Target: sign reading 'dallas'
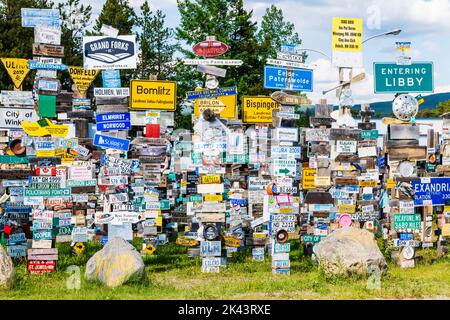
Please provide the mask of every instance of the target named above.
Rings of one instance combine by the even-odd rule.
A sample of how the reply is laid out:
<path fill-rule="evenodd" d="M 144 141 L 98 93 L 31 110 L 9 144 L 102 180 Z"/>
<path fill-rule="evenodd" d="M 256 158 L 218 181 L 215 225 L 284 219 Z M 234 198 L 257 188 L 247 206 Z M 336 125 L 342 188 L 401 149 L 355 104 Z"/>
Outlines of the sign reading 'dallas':
<path fill-rule="evenodd" d="M 280 106 L 276 101 L 269 97 L 245 97 L 244 95 L 242 102 L 243 118 L 243 122 L 248 123 L 272 123 L 272 110 L 278 110 Z"/>
<path fill-rule="evenodd" d="M 86 70 L 82 68 L 84 67 L 74 66 L 69 66 L 68 71 L 80 95 L 85 96 L 90 86 L 95 78 L 100 72 L 99 70 Z"/>
<path fill-rule="evenodd" d="M 332 25 L 332 39 L 333 65 L 340 67 L 363 67 L 362 52 L 362 40 L 363 22 L 361 18 L 348 18 L 334 17 Z"/>
<path fill-rule="evenodd" d="M 131 83 L 130 108 L 135 109 L 142 109 L 146 110 L 151 109 L 169 110 L 174 111 L 176 108 L 176 93 L 177 89 L 176 82 L 168 81 L 140 80 L 132 80 Z"/>
<path fill-rule="evenodd" d="M 83 37 L 83 45 L 84 67 L 86 69 L 135 69 L 137 62 L 136 39 L 134 35 L 118 36 L 119 37 L 91 36 Z"/>
<path fill-rule="evenodd" d="M 21 85 L 26 76 L 30 70 L 29 71 L 28 65 L 28 61 L 27 59 L 15 58 L 1 58 L 1 60 L 4 65 L 14 84 L 15 88 L 20 88 Z"/>
<path fill-rule="evenodd" d="M 385 93 L 390 92 L 394 93 L 407 92 L 433 92 L 434 88 L 434 83 L 433 79 L 434 71 L 433 62 L 416 62 L 409 65 L 399 65 L 395 63 L 374 63 L 374 75 L 375 79 L 374 84 L 374 93 Z"/>

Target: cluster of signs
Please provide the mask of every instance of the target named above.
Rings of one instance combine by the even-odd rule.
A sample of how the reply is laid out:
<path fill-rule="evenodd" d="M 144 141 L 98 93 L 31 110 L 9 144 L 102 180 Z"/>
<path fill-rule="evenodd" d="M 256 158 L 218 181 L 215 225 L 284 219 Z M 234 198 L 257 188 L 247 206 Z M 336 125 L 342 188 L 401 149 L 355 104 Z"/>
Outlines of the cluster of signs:
<path fill-rule="evenodd" d="M 371 117 L 375 114 L 368 105 L 361 108 L 361 123 L 340 125 L 326 100 L 315 106 L 315 114 L 310 118 L 311 128 L 297 128 L 297 106 L 312 106 L 306 95 L 292 94 L 313 91 L 313 71 L 305 66 L 302 51 L 295 46 L 283 45 L 276 59 L 268 59 L 264 75 L 266 88 L 276 90 L 269 96 L 242 96 L 242 118 L 237 113 L 238 92 L 236 87 L 219 87 L 219 79 L 225 76 L 227 70 L 216 66 L 238 67 L 243 61 L 219 59 L 229 49 L 226 44 L 211 37 L 195 45 L 192 51 L 203 58 L 184 60 L 206 76 L 206 88 L 197 88 L 187 93 L 187 100 L 193 103 L 193 131 L 183 130 L 173 131 L 175 110 L 177 105 L 177 85 L 173 81 L 132 79 L 129 87 L 122 87 L 119 70 L 136 68 L 136 45 L 134 36 L 120 36 L 114 28 L 103 26 L 103 35 L 83 38 L 84 67 L 63 65 L 64 48 L 60 46 L 60 17 L 51 10 L 23 9 L 23 27 L 35 27 L 34 60 L 1 58 L 17 90 L 1 90 L 0 121 L 0 227 L 10 256 L 20 260 L 27 256 L 29 273 L 55 271 L 58 258 L 57 242 L 70 242 L 73 254 L 83 254 L 87 241 L 106 241 L 117 236 L 131 241 L 135 236 L 144 238 L 142 254 L 155 254 L 159 245 L 165 244 L 173 230 L 184 228 L 184 235 L 177 238 L 175 243 L 188 247 L 189 256 L 202 258 L 202 272 L 219 272 L 226 264 L 226 258 L 250 246 L 254 261 L 264 261 L 266 251 L 271 257 L 273 274 L 290 274 L 290 241 L 300 237 L 311 255 L 315 245 L 337 228 L 353 226 L 381 233 L 401 250 L 403 266 L 413 266 L 414 247 L 434 245 L 436 226 L 443 236 L 449 236 L 450 180 L 444 176 L 450 169 L 449 135 L 443 133 L 443 145 L 433 130 L 428 130 L 428 146 L 420 146 L 418 142 L 419 128 L 410 124 L 389 124 L 387 141 L 380 145 L 379 133 Z M 432 65 L 412 64 L 376 64 L 376 92 L 432 91 Z M 333 22 L 333 56 L 340 67 L 360 61 L 362 24 L 356 19 L 339 19 Z M 73 82 L 72 92 L 62 91 L 56 76 L 58 71 L 68 72 Z M 28 72 L 34 69 L 38 70 L 32 91 L 21 91 L 20 87 Z M 102 86 L 92 88 L 92 83 L 101 72 Z M 433 211 L 440 214 L 437 226 L 432 218 Z M 450 123 L 444 118 L 444 129 L 450 131 Z"/>

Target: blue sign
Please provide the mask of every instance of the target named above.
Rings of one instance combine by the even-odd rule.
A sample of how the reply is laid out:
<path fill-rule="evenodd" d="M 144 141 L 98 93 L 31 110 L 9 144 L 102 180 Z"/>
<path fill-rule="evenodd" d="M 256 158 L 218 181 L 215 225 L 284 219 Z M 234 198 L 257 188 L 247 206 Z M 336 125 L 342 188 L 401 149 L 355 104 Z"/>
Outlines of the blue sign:
<path fill-rule="evenodd" d="M 264 88 L 268 89 L 272 89 L 294 91 L 298 91 L 313 92 L 313 70 L 305 69 L 290 69 L 283 67 L 265 66 L 264 71 Z"/>
<path fill-rule="evenodd" d="M 42 63 L 34 60 L 30 60 L 29 62 L 28 60 L 28 68 L 31 70 L 37 69 L 44 70 L 52 70 L 63 71 L 68 69 L 67 65 L 61 64 L 52 64 Z"/>
<path fill-rule="evenodd" d="M 290 54 L 294 54 L 296 53 L 296 49 L 297 45 L 291 44 L 281 44 L 281 46 L 280 51 L 284 53 Z"/>
<path fill-rule="evenodd" d="M 131 127 L 130 117 L 130 113 L 107 113 L 105 114 L 100 114 L 96 115 L 97 131 L 123 130 L 129 130 Z"/>
<path fill-rule="evenodd" d="M 129 150 L 130 142 L 129 140 L 117 138 L 99 134 L 95 134 L 94 139 L 94 145 L 97 146 L 106 148 L 110 148 L 124 151 L 128 151 Z"/>
<path fill-rule="evenodd" d="M 89 58 L 98 61 L 110 64 L 115 63 L 128 58 L 135 54 L 135 45 L 132 41 L 128 41 L 128 40 L 110 37 L 105 37 L 89 42 L 84 43 L 84 54 L 85 58 Z"/>
<path fill-rule="evenodd" d="M 450 177 L 439 177 L 437 178 L 423 178 L 419 181 L 412 181 L 411 184 L 413 189 L 415 193 L 415 198 L 414 203 L 416 206 L 431 205 L 444 205 L 446 200 L 450 202 Z"/>
<path fill-rule="evenodd" d="M 104 88 L 120 88 L 121 86 L 120 70 L 105 70 L 103 71 L 102 72 L 102 83 Z"/>
<path fill-rule="evenodd" d="M 384 168 L 386 166 L 385 157 L 381 157 L 377 159 L 377 166 L 380 168 Z"/>
<path fill-rule="evenodd" d="M 185 94 L 187 94 L 187 99 L 190 100 L 202 99 L 215 98 L 222 96 L 235 95 L 237 94 L 237 88 L 235 87 L 227 87 L 225 88 L 220 88 L 209 90 L 208 89 L 196 91 L 189 91 Z"/>
<path fill-rule="evenodd" d="M 45 9 L 25 8 L 21 8 L 22 27 L 35 27 L 39 24 L 49 26 L 57 27 L 61 26 L 60 14 L 58 9 Z"/>
<path fill-rule="evenodd" d="M 399 233 L 399 239 L 403 241 L 406 240 L 406 241 L 413 240 L 413 233 Z"/>

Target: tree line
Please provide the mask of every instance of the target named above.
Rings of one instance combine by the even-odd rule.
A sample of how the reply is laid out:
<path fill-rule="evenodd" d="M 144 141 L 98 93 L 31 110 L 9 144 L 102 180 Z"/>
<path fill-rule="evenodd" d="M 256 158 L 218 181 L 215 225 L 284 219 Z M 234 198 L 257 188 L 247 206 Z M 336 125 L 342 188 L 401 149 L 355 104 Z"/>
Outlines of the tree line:
<path fill-rule="evenodd" d="M 86 35 L 100 35 L 100 30 L 103 24 L 109 25 L 119 30 L 119 35 L 136 34 L 139 49 L 139 58 L 137 70 L 121 70 L 122 85 L 127 86 L 132 78 L 146 79 L 151 75 L 156 75 L 158 79 L 178 81 L 178 103 L 182 104 L 186 91 L 204 86 L 204 76 L 191 66 L 186 66 L 180 61 L 184 58 L 195 58 L 190 49 L 195 43 L 205 40 L 206 36 L 212 35 L 229 46 L 229 51 L 221 58 L 243 60 L 243 66 L 227 68 L 226 77 L 220 79 L 221 86 L 237 86 L 239 95 L 266 95 L 271 93 L 263 88 L 264 67 L 266 59 L 275 57 L 282 43 L 301 44 L 301 40 L 293 23 L 286 20 L 281 9 L 273 5 L 267 7 L 259 25 L 253 17 L 253 10 L 245 10 L 243 0 L 176 0 L 180 16 L 180 24 L 174 28 L 167 26 L 165 13 L 160 10 L 152 11 L 151 1 L 146 0 L 136 12 L 127 0 L 106 0 L 96 21 L 91 21 L 92 6 L 80 3 L 80 0 L 69 0 L 56 4 L 48 0 L 0 0 L 0 57 L 12 57 L 32 59 L 32 44 L 34 40 L 33 28 L 21 28 L 21 8 L 57 8 L 60 12 L 62 23 L 62 32 L 61 43 L 65 51 L 64 64 L 83 66 L 82 37 Z M 175 117 L 176 127 L 190 128 L 191 123 L 190 117 L 182 116 L 178 107 Z M 12 84 L 4 68 L 0 68 L 0 89 L 12 89 Z M 59 75 L 63 89 L 70 90 L 72 83 L 68 74 L 62 71 Z M 24 90 L 31 90 L 35 72 L 33 70 L 24 82 Z M 97 77 L 94 86 L 101 86 L 101 78 Z"/>

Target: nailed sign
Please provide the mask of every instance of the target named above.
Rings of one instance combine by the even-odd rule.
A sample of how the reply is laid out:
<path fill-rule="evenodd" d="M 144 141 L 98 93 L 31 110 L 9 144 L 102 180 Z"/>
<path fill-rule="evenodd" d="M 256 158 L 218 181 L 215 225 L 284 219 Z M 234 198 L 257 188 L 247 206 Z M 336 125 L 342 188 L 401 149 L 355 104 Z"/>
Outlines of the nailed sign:
<path fill-rule="evenodd" d="M 15 58 L 1 58 L 1 62 L 2 61 L 16 88 L 20 88 L 20 87 L 22 83 L 29 71 L 28 64 L 29 60 L 25 59 Z"/>
<path fill-rule="evenodd" d="M 135 109 L 141 109 L 146 110 L 150 109 L 169 110 L 173 111 L 176 107 L 177 87 L 176 82 L 168 81 L 140 80 L 132 80 L 131 85 L 130 108 Z"/>
<path fill-rule="evenodd" d="M 83 37 L 83 45 L 84 69 L 135 69 L 137 62 L 136 39 L 135 35 L 128 35 L 124 36 L 113 37 L 95 36 L 91 36 Z"/>
<path fill-rule="evenodd" d="M 265 66 L 264 71 L 264 88 L 269 89 L 274 89 L 294 91 L 298 91 L 313 92 L 313 70 L 305 69 L 290 69 L 282 67 Z"/>
<path fill-rule="evenodd" d="M 278 110 L 280 106 L 276 101 L 269 97 L 248 97 L 244 96 L 242 102 L 243 122 L 248 123 L 272 123 L 272 110 Z"/>
<path fill-rule="evenodd" d="M 90 86 L 97 75 L 100 71 L 96 70 L 86 70 L 82 68 L 84 67 L 73 66 L 69 66 L 68 71 L 78 91 L 82 96 L 86 96 L 86 94 Z"/>
<path fill-rule="evenodd" d="M 395 63 L 380 63 L 374 62 L 374 93 L 384 93 L 417 92 L 421 93 L 434 91 L 434 69 L 433 62 L 416 62 L 409 65 L 398 65 Z"/>

